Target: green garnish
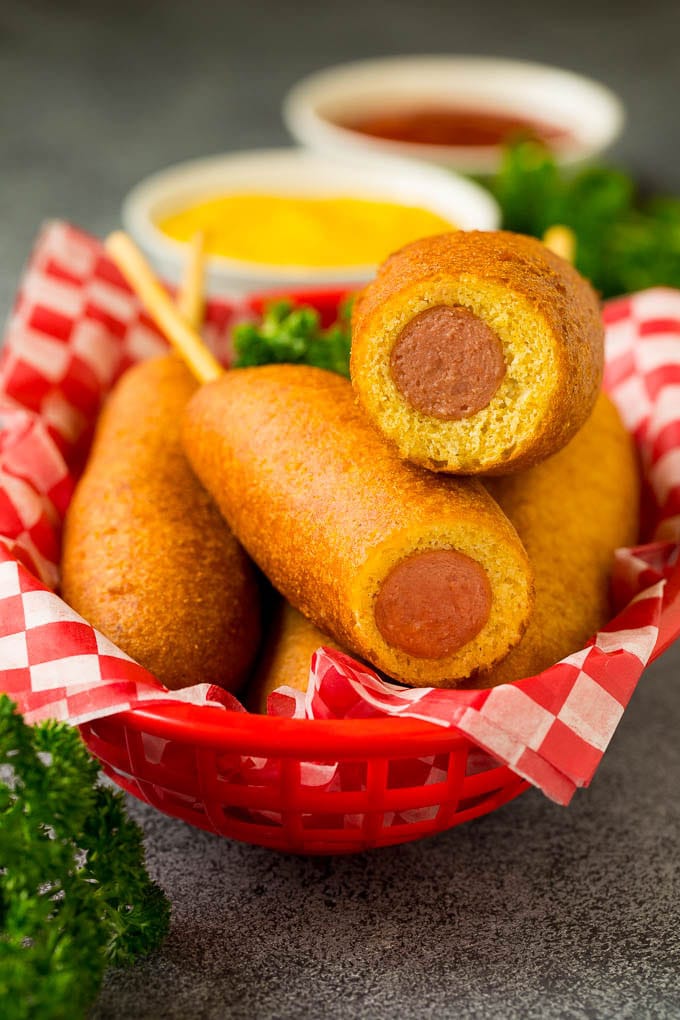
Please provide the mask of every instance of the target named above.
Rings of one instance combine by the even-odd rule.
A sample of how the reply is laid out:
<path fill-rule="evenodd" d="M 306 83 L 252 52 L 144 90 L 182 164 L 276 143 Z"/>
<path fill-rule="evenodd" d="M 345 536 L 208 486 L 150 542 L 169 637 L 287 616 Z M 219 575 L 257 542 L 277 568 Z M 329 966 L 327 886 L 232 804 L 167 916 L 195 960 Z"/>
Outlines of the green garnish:
<path fill-rule="evenodd" d="M 291 300 L 278 300 L 266 306 L 261 323 L 241 323 L 235 327 L 233 336 L 236 355 L 233 367 L 238 368 L 274 363 L 293 363 L 310 365 L 349 376 L 350 330 L 349 323 L 350 305 L 347 301 L 340 310 L 338 321 L 327 329 L 322 329 L 319 312 L 309 306 L 296 306 Z"/>
<path fill-rule="evenodd" d="M 576 238 L 576 266 L 606 298 L 658 285 L 680 287 L 680 198 L 661 198 L 640 202 L 630 176 L 616 169 L 602 166 L 589 167 L 575 174 L 561 172 L 546 149 L 536 142 L 522 142 L 507 149 L 502 168 L 491 187 L 503 210 L 503 226 L 507 229 L 541 237 L 550 226 L 560 223 L 572 229 Z"/>
<path fill-rule="evenodd" d="M 5 695 L 0 696 L 0 998 L 3 1020 L 83 1018 L 97 994 L 107 964 L 124 965 L 156 948 L 169 930 L 169 904 L 161 889 L 151 881 L 145 869 L 141 830 L 125 813 L 123 796 L 100 784 L 98 764 L 89 755 L 76 730 L 64 724 L 48 722 L 29 728 Z"/>

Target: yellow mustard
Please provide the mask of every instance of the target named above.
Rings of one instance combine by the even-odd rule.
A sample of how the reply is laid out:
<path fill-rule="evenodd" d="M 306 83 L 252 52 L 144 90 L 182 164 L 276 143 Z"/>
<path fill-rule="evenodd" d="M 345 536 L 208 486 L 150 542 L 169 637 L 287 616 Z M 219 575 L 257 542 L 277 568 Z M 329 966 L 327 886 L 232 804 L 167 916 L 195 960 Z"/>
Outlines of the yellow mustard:
<path fill-rule="evenodd" d="M 159 220 L 157 226 L 171 238 L 186 243 L 199 231 L 205 232 L 207 253 L 246 261 L 273 265 L 318 267 L 371 265 L 382 261 L 393 251 L 413 240 L 456 228 L 453 224 L 425 209 L 391 202 L 345 196 L 305 197 L 251 193 L 233 193 L 202 201 Z"/>

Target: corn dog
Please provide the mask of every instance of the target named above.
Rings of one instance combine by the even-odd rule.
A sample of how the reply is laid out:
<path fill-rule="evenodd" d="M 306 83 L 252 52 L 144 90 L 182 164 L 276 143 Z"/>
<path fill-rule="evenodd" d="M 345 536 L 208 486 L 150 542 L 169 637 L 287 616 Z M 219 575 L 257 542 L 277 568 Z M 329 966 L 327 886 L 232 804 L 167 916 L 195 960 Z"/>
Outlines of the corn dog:
<path fill-rule="evenodd" d="M 197 391 L 184 416 L 183 443 L 192 466 L 215 499 L 239 540 L 279 591 L 322 631 L 384 672 L 412 684 L 448 686 L 503 657 L 524 632 L 532 601 L 532 580 L 526 554 L 511 525 L 481 485 L 472 480 L 442 478 L 407 464 L 379 437 L 356 406 L 349 382 L 331 373 L 301 365 L 271 365 L 228 373 Z"/>
<path fill-rule="evenodd" d="M 352 324 L 351 376 L 356 393 L 368 416 L 404 457 L 436 471 L 469 474 L 504 474 L 533 465 L 564 446 L 591 414 L 601 383 L 603 367 L 603 328 L 595 292 L 570 264 L 533 238 L 504 232 L 458 232 L 418 240 L 389 257 L 355 303 Z"/>
<path fill-rule="evenodd" d="M 521 474 L 486 481 L 487 487 L 516 528 L 526 548 L 535 574 L 536 599 L 533 613 L 522 641 L 491 671 L 478 676 L 474 686 L 487 687 L 533 675 L 580 648 L 610 617 L 609 581 L 615 548 L 635 543 L 638 531 L 639 475 L 632 441 L 610 399 L 601 393 L 592 416 L 569 444 L 553 457 Z"/>

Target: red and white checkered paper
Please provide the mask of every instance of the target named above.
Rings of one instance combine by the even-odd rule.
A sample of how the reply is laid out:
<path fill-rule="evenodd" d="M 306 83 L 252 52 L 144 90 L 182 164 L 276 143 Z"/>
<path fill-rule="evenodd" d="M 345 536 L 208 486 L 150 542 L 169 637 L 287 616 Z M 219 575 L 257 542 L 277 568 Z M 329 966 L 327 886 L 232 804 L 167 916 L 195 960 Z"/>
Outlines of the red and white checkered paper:
<path fill-rule="evenodd" d="M 233 697 L 207 684 L 173 693 L 74 613 L 57 595 L 61 521 L 84 458 L 102 400 L 126 366 L 165 349 L 165 343 L 97 241 L 65 223 L 47 224 L 29 262 L 9 324 L 0 369 L 0 689 L 10 693 L 30 722 L 52 717 L 78 724 L 156 699 L 190 701 L 213 713 L 224 708 L 243 710 Z M 315 719 L 402 716 L 456 729 L 560 803 L 568 803 L 575 789 L 589 783 L 657 642 L 664 581 L 678 564 L 680 531 L 680 292 L 657 288 L 609 304 L 605 310 L 607 333 L 606 385 L 639 446 L 644 474 L 653 499 L 658 542 L 616 555 L 614 587 L 622 612 L 587 645 L 538 676 L 484 691 L 412 690 L 383 682 L 374 672 L 342 654 L 323 647 L 312 658 L 307 694 L 284 687 L 269 700 L 271 713 Z M 231 326 L 248 311 L 220 302 L 209 303 L 205 335 L 218 356 L 228 360 Z"/>

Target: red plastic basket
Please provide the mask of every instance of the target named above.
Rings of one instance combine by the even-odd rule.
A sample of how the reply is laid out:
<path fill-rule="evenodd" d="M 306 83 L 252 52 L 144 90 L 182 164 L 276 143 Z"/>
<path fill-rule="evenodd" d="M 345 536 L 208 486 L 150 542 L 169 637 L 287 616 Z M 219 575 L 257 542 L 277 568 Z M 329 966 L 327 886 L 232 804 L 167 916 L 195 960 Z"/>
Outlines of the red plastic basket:
<path fill-rule="evenodd" d="M 413 840 L 442 831 L 491 811 L 522 793 L 529 785 L 508 767 L 499 766 L 463 735 L 429 724 L 400 719 L 333 721 L 294 720 L 228 712 L 224 714 L 177 702 L 150 704 L 80 726 L 83 738 L 108 775 L 124 789 L 167 814 L 214 833 L 283 851 L 320 854 L 349 853 Z M 680 565 L 667 584 L 659 637 L 653 657 L 657 657 L 680 633 Z M 334 317 L 342 291 L 296 293 L 297 298 L 316 305 L 327 322 Z M 268 759 L 267 768 L 252 768 L 252 782 L 242 779 L 252 760 Z M 330 781 L 324 781 L 323 764 L 332 765 Z M 262 300 L 253 299 L 256 310 Z"/>
<path fill-rule="evenodd" d="M 155 703 L 81 726 L 85 741 L 106 772 L 121 787 L 165 813 L 221 835 L 287 852 L 322 854 L 349 853 L 413 840 L 434 834 L 490 812 L 522 793 L 529 785 L 508 768 L 495 766 L 466 738 L 429 724 L 396 719 L 335 721 L 292 720 L 235 713 L 220 715 L 192 705 Z M 669 581 L 658 644 L 652 657 L 656 658 L 680 635 L 680 566 Z M 305 784 L 302 771 L 305 763 L 338 763 L 343 771 L 343 792 Z M 240 771 L 238 759 L 269 758 L 269 768 L 264 778 L 258 772 L 258 785 L 231 782 Z M 434 759 L 437 781 L 420 785 L 402 785 L 400 776 L 417 774 L 417 763 Z M 430 763 L 421 772 L 432 776 Z"/>

